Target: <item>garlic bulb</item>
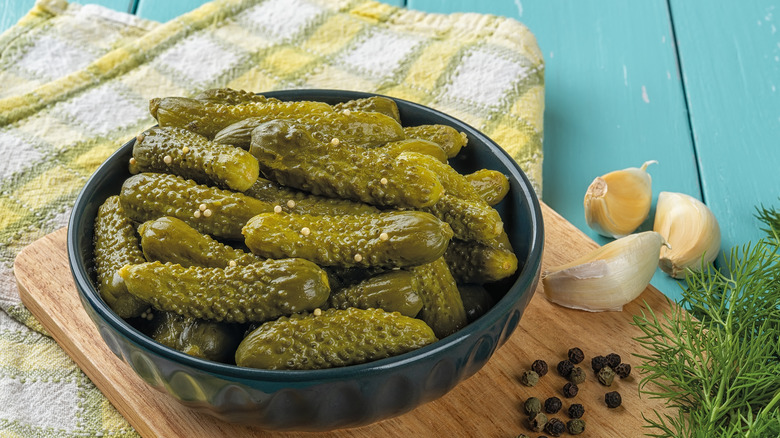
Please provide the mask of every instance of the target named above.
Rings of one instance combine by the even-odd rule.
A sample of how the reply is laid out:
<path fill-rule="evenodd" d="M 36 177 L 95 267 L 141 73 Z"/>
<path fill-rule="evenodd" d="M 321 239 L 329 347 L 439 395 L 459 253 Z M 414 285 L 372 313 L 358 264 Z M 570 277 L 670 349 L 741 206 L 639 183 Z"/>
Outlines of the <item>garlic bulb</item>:
<path fill-rule="evenodd" d="M 639 227 L 649 214 L 652 201 L 651 178 L 646 169 L 648 165 L 656 163 L 658 161 L 647 161 L 639 168 L 629 168 L 608 173 L 595 179 L 588 188 L 584 200 L 585 219 L 589 227 L 600 234 L 607 237 L 619 238 L 630 234 Z"/>
<path fill-rule="evenodd" d="M 703 264 L 711 263 L 717 256 L 720 250 L 721 238 L 719 225 L 714 215 L 708 207 L 697 199 L 686 194 L 669 192 L 661 192 L 658 198 L 653 229 L 664 237 L 671 247 L 662 249 L 660 255 L 660 266 L 663 271 L 675 278 L 684 278 L 688 269 L 695 271 L 701 270 Z"/>
<path fill-rule="evenodd" d="M 658 265 L 658 259 L 661 248 L 665 243 L 663 238 L 659 233 L 648 231 L 627 236 L 613 241 L 570 263 L 553 268 L 543 273 L 542 281 L 547 299 L 562 306 L 590 311 L 619 311 L 627 303 L 639 296 L 649 283 Z"/>

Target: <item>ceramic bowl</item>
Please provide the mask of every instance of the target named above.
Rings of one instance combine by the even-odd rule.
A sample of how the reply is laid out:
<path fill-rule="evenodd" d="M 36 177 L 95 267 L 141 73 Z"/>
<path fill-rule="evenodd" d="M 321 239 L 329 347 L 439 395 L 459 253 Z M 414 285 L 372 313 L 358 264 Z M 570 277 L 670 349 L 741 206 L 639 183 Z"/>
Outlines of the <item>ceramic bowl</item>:
<path fill-rule="evenodd" d="M 483 168 L 498 170 L 508 176 L 511 188 L 506 198 L 496 206 L 504 221 L 508 235 L 519 260 L 519 268 L 515 275 L 491 287 L 491 292 L 500 299 L 488 312 L 461 330 L 426 347 L 398 356 L 347 367 L 307 371 L 278 371 L 242 368 L 189 356 L 155 342 L 118 317 L 100 297 L 96 287 L 93 265 L 93 227 L 97 210 L 107 197 L 119 193 L 122 182 L 130 175 L 127 168 L 134 141 L 129 141 L 101 165 L 84 186 L 75 203 L 69 225 L 67 243 L 69 261 L 82 304 L 109 348 L 149 385 L 169 395 L 185 405 L 228 422 L 259 426 L 266 429 L 319 431 L 363 425 L 405 413 L 424 403 L 437 399 L 482 368 L 494 353 L 512 334 L 534 292 L 539 278 L 543 241 L 543 225 L 539 202 L 527 178 L 515 162 L 498 146 L 481 132 L 454 118 L 433 109 L 396 98 L 403 125 L 436 124 L 451 125 L 468 136 L 468 145 L 450 163 L 463 174 Z M 370 95 L 365 93 L 336 90 L 286 90 L 263 94 L 285 100 L 313 100 L 335 103 Z"/>

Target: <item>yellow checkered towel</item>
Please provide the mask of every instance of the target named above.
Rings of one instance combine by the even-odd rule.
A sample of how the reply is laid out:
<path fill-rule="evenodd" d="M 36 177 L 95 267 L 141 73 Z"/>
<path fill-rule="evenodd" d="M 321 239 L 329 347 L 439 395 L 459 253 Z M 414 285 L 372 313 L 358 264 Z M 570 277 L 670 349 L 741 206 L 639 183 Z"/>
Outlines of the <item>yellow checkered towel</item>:
<path fill-rule="evenodd" d="M 63 0 L 41 0 L 19 23 L 0 36 L 0 242 L 0 378 L 0 436 L 136 436 L 133 430 L 50 338 L 20 302 L 12 272 L 13 259 L 25 245 L 65 225 L 76 194 L 98 165 L 127 140 L 155 123 L 148 111 L 148 99 L 165 96 L 192 96 L 206 88 L 227 87 L 258 92 L 295 88 L 331 88 L 375 92 L 413 101 L 439 109 L 483 131 L 514 157 L 539 193 L 541 188 L 544 80 L 543 59 L 532 33 L 513 19 L 477 14 L 427 14 L 366 0 L 217 0 L 163 25 L 93 5 L 69 4 Z"/>

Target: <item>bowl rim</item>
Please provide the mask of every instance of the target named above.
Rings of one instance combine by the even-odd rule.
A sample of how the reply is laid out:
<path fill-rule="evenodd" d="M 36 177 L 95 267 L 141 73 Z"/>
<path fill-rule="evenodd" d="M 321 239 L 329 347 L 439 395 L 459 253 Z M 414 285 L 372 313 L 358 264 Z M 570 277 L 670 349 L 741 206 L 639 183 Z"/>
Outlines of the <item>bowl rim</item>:
<path fill-rule="evenodd" d="M 518 302 L 527 293 L 533 294 L 536 290 L 530 290 L 540 270 L 544 240 L 544 229 L 540 204 L 528 178 L 516 162 L 508 153 L 485 134 L 463 121 L 430 107 L 403 99 L 375 93 L 335 89 L 289 89 L 257 93 L 283 100 L 307 100 L 330 99 L 337 97 L 347 100 L 373 96 L 387 97 L 402 105 L 433 114 L 448 124 L 456 126 L 484 143 L 494 150 L 496 158 L 502 163 L 517 181 L 522 192 L 516 195 L 529 206 L 532 234 L 527 258 L 523 263 L 515 281 L 509 286 L 505 295 L 489 310 L 479 318 L 460 330 L 431 344 L 403 354 L 355 365 L 315 370 L 271 370 L 251 368 L 216 362 L 191 356 L 156 342 L 136 329 L 117 315 L 103 300 L 89 278 L 87 267 L 82 263 L 76 243 L 79 231 L 74 225 L 82 206 L 88 202 L 87 193 L 95 185 L 109 163 L 125 153 L 135 141 L 135 137 L 125 143 L 99 166 L 79 192 L 70 216 L 67 234 L 67 249 L 70 268 L 79 294 L 111 328 L 136 345 L 161 357 L 211 374 L 230 378 L 275 383 L 341 380 L 346 377 L 352 378 L 380 373 L 388 369 L 401 368 L 429 357 L 437 356 L 459 344 L 464 342 L 475 333 L 493 325 L 501 318 L 500 303 Z"/>

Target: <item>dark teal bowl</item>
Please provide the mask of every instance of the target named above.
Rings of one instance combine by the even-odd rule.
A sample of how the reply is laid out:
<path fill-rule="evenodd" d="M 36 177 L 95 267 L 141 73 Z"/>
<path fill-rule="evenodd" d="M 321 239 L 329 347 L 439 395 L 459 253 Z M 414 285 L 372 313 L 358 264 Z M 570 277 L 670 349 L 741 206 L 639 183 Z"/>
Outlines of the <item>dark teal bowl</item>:
<path fill-rule="evenodd" d="M 508 176 L 511 187 L 509 194 L 497 207 L 506 225 L 507 232 L 520 262 L 518 273 L 492 288 L 491 293 L 500 298 L 487 313 L 460 331 L 424 348 L 394 357 L 348 367 L 308 371 L 277 371 L 243 368 L 209 361 L 186 355 L 151 340 L 115 314 L 100 297 L 96 287 L 93 264 L 93 226 L 97 210 L 107 197 L 119 193 L 123 181 L 130 176 L 127 166 L 135 140 L 128 142 L 102 164 L 85 185 L 77 199 L 70 219 L 67 240 L 69 262 L 82 303 L 109 348 L 151 386 L 171 396 L 183 404 L 228 422 L 253 425 L 268 429 L 318 431 L 363 425 L 404 413 L 441 396 L 482 368 L 493 354 L 512 334 L 534 292 L 539 278 L 543 241 L 543 224 L 539 202 L 527 178 L 514 161 L 488 137 L 464 123 L 435 110 L 407 101 L 396 99 L 404 125 L 447 124 L 467 134 L 469 143 L 451 163 L 460 172 L 471 172 L 483 168 L 499 170 Z M 264 93 L 283 100 L 315 100 L 333 103 L 369 96 L 365 93 L 335 90 L 289 90 Z"/>

